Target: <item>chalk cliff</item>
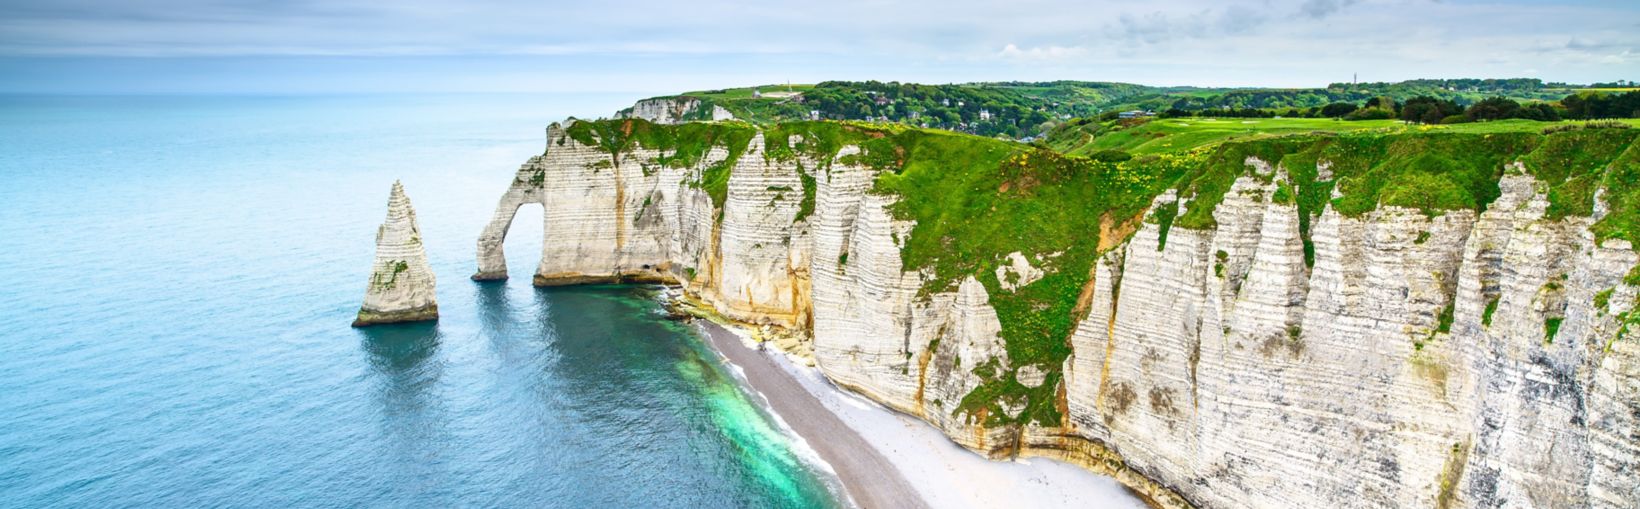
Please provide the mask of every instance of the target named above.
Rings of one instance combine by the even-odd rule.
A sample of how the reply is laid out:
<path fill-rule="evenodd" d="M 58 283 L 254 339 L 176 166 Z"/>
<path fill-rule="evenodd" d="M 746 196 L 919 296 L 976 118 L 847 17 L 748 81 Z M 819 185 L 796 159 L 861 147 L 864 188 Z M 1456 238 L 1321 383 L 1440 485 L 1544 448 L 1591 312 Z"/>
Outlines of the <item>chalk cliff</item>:
<path fill-rule="evenodd" d="M 787 330 L 833 382 L 934 424 L 963 446 L 997 458 L 1034 454 L 1064 459 L 1118 479 L 1159 507 L 1640 507 L 1640 331 L 1632 331 L 1640 259 L 1623 230 L 1637 202 L 1615 192 L 1640 172 L 1640 149 L 1632 133 L 1478 136 L 1398 134 L 1300 137 L 1113 164 L 1073 160 L 1014 144 L 959 135 L 813 122 L 760 128 L 734 123 L 665 125 L 629 120 L 556 124 L 547 130 L 547 151 L 521 166 L 478 243 L 479 279 L 506 277 L 501 242 L 520 204 L 542 203 L 545 240 L 536 285 L 608 281 L 676 281 L 727 317 Z"/>
<path fill-rule="evenodd" d="M 641 119 L 658 124 L 675 124 L 690 121 L 704 120 L 717 121 L 734 119 L 734 114 L 721 106 L 704 102 L 699 99 L 690 97 L 662 97 L 637 101 L 633 106 L 617 113 L 617 118 Z"/>
<path fill-rule="evenodd" d="M 376 255 L 363 304 L 354 323 L 355 327 L 386 323 L 437 320 L 438 314 L 435 293 L 435 279 L 426 259 L 421 236 L 413 208 L 400 183 L 395 181 L 390 194 L 386 219 L 378 230 L 376 240 Z"/>

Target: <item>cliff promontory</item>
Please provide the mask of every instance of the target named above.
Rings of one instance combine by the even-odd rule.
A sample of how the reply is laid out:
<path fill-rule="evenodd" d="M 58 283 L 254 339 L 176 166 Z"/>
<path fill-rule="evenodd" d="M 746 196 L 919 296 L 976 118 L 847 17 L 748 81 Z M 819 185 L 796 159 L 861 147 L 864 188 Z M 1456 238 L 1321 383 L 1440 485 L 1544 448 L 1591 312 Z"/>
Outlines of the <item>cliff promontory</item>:
<path fill-rule="evenodd" d="M 395 181 L 390 194 L 386 219 L 376 233 L 376 255 L 363 304 L 353 325 L 355 327 L 386 323 L 437 320 L 438 314 L 435 293 L 435 278 L 428 264 L 414 210 L 400 183 Z"/>
<path fill-rule="evenodd" d="M 789 330 L 831 381 L 938 426 L 957 443 L 991 456 L 1038 455 L 1065 459 L 1121 480 L 1158 507 L 1640 507 L 1640 344 L 1636 242 L 1640 236 L 1640 129 L 1458 132 L 1419 129 L 1261 138 L 1110 163 L 988 138 L 879 125 L 803 122 L 756 127 L 736 122 L 661 124 L 631 119 L 552 125 L 545 152 L 520 167 L 479 242 L 479 279 L 506 277 L 502 240 L 520 204 L 544 204 L 545 245 L 533 280 L 540 285 L 606 281 L 674 281 L 727 317 Z"/>

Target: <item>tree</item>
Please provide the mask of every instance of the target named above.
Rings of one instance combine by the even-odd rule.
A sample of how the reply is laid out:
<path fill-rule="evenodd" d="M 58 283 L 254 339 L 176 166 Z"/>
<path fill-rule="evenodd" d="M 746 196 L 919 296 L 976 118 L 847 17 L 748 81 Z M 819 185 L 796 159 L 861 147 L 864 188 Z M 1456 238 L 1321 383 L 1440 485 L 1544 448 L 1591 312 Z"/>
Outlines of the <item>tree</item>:
<path fill-rule="evenodd" d="M 1451 100 L 1443 100 L 1428 96 L 1419 96 L 1407 100 L 1402 107 L 1400 113 L 1400 117 L 1403 121 L 1430 124 L 1439 124 L 1445 117 L 1463 112 L 1464 108 Z"/>
<path fill-rule="evenodd" d="M 1501 96 L 1485 99 L 1469 107 L 1465 114 L 1473 121 L 1483 121 L 1516 118 L 1521 107 L 1519 103 Z"/>
<path fill-rule="evenodd" d="M 1352 103 L 1337 102 L 1326 105 L 1321 110 L 1321 116 L 1335 118 L 1342 117 L 1353 112 L 1358 109 L 1358 106 Z"/>

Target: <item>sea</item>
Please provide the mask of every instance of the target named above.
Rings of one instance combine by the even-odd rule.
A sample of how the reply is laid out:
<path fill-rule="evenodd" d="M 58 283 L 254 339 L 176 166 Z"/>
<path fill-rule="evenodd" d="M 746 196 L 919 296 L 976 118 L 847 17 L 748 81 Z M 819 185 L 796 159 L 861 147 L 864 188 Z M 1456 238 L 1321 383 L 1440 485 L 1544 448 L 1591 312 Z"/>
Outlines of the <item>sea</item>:
<path fill-rule="evenodd" d="M 543 241 L 537 205 L 522 211 L 506 244 L 511 280 L 474 283 L 476 238 L 520 164 L 544 150 L 544 127 L 573 114 L 607 114 L 635 98 L 611 94 L 515 95 L 263 96 L 0 96 L 0 507 L 317 507 L 838 508 L 836 479 L 784 430 L 692 329 L 663 317 L 653 286 L 598 286 L 537 289 L 529 284 Z M 437 284 L 441 317 L 436 323 L 350 328 L 366 288 L 376 234 L 394 180 L 402 181 L 415 207 Z"/>

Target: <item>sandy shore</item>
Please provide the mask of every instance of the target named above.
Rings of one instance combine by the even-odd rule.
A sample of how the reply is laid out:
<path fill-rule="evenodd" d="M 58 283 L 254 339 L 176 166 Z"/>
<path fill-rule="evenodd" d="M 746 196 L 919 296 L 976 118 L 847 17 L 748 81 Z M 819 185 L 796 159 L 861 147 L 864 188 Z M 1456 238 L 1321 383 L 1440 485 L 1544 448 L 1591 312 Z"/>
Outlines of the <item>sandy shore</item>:
<path fill-rule="evenodd" d="M 700 320 L 713 347 L 741 370 L 748 384 L 766 399 L 774 412 L 834 469 L 852 500 L 862 508 L 917 508 L 928 507 L 906 479 L 881 453 L 824 406 L 801 384 L 773 361 L 773 357 L 748 347 L 738 335 L 715 323 Z"/>
<path fill-rule="evenodd" d="M 891 410 L 831 384 L 816 369 L 796 365 L 778 351 L 753 349 L 738 332 L 701 319 L 699 323 L 714 347 L 742 371 L 749 386 L 766 398 L 774 411 L 835 470 L 854 503 L 865 508 L 915 508 L 1069 507 L 1141 509 L 1147 507 L 1116 481 L 1058 461 L 1035 459 L 1004 462 L 988 460 L 955 444 L 934 427 L 918 419 Z"/>

